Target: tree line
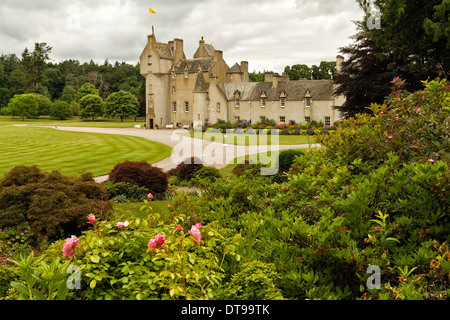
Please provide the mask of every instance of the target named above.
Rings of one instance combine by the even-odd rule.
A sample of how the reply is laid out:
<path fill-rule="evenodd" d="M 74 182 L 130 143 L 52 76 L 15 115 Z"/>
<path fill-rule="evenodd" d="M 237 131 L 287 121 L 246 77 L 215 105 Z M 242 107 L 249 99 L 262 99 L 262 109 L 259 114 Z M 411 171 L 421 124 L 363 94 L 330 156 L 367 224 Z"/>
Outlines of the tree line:
<path fill-rule="evenodd" d="M 284 74 L 289 75 L 290 80 L 300 80 L 305 79 L 310 80 L 314 80 L 333 79 L 336 71 L 336 61 L 322 61 L 318 66 L 314 65 L 310 67 L 305 64 L 297 64 L 290 66 L 286 66 L 284 70 Z M 265 72 L 258 72 L 254 71 L 254 72 L 249 73 L 249 82 L 264 82 L 265 76 Z"/>
<path fill-rule="evenodd" d="M 140 64 L 133 65 L 123 62 L 116 62 L 112 64 L 106 59 L 104 63 L 100 65 L 92 61 L 83 63 L 77 60 L 67 60 L 57 63 L 51 62 L 50 55 L 52 48 L 45 43 L 36 43 L 33 52 L 26 47 L 19 58 L 14 54 L 1 54 L 0 59 L 0 114 L 9 114 L 22 117 L 34 117 L 44 115 L 49 115 L 59 118 L 66 118 L 74 115 L 84 118 L 92 118 L 103 115 L 119 118 L 141 116 L 145 116 L 145 79 L 140 74 Z M 86 95 L 93 95 L 99 98 L 89 97 L 82 101 Z M 124 104 L 123 110 L 118 109 L 120 104 Z"/>

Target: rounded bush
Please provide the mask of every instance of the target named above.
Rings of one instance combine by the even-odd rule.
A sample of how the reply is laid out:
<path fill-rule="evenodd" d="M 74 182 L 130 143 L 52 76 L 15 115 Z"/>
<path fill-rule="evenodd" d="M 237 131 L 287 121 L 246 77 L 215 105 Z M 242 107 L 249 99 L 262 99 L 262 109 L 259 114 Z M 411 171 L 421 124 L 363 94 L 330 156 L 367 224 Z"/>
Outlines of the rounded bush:
<path fill-rule="evenodd" d="M 144 161 L 140 162 L 125 161 L 116 165 L 109 174 L 109 181 L 112 181 L 116 183 L 121 182 L 127 182 L 138 186 L 147 188 L 153 195 L 160 196 L 164 195 L 168 188 L 168 176 L 162 169 L 155 167 Z"/>
<path fill-rule="evenodd" d="M 213 182 L 222 177 L 219 171 L 219 170 L 213 167 L 203 167 L 196 172 L 195 177 L 197 181 L 203 180 L 207 180 L 209 182 Z"/>
<path fill-rule="evenodd" d="M 65 177 L 58 172 L 44 173 L 35 167 L 17 167 L 6 174 L 0 187 L 0 229 L 18 226 L 24 223 L 28 222 L 32 233 L 36 236 L 35 240 L 40 241 L 44 239 L 55 240 L 68 235 L 78 235 L 88 227 L 86 216 L 92 213 L 101 218 L 106 218 L 111 210 L 111 204 L 105 201 L 106 193 L 103 187 L 92 180 L 88 181 L 78 178 Z"/>
<path fill-rule="evenodd" d="M 190 157 L 192 158 L 187 159 L 181 163 L 175 168 L 171 170 L 168 172 L 169 176 L 176 176 L 179 180 L 184 181 L 189 181 L 196 177 L 195 176 L 198 170 L 202 169 L 204 167 L 202 163 L 201 164 L 201 160 L 195 157 Z"/>

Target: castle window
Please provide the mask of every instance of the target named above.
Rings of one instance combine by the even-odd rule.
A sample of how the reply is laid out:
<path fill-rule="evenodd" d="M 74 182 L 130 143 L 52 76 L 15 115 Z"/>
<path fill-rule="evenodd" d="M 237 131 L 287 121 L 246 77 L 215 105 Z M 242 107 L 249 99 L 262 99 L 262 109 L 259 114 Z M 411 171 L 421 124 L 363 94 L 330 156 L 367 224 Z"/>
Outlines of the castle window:
<path fill-rule="evenodd" d="M 329 117 L 325 117 L 325 126 L 330 126 L 331 124 L 331 118 Z"/>
<path fill-rule="evenodd" d="M 285 123 L 286 121 L 286 117 L 284 116 L 280 116 L 280 123 Z"/>
<path fill-rule="evenodd" d="M 172 93 L 175 94 L 176 90 L 174 86 L 172 88 Z"/>
<path fill-rule="evenodd" d="M 177 112 L 177 106 L 176 102 L 173 102 L 173 112 Z"/>
<path fill-rule="evenodd" d="M 219 103 L 217 103 L 217 112 L 220 112 L 221 108 L 221 104 Z"/>
<path fill-rule="evenodd" d="M 305 118 L 305 122 L 311 122 L 311 118 L 308 116 L 306 117 Z"/>
<path fill-rule="evenodd" d="M 185 71 L 185 77 L 187 80 L 188 76 L 188 71 Z"/>
<path fill-rule="evenodd" d="M 236 99 L 235 102 L 235 107 L 238 108 L 240 107 L 240 99 Z"/>
<path fill-rule="evenodd" d="M 283 109 L 285 107 L 285 103 L 286 99 L 285 98 L 281 98 L 280 103 L 280 105 Z"/>
<path fill-rule="evenodd" d="M 312 97 L 310 92 L 308 89 L 305 94 L 305 104 L 307 108 L 310 108 L 311 106 L 312 101 Z"/>
<path fill-rule="evenodd" d="M 312 98 L 306 98 L 306 107 L 309 108 L 311 107 L 311 104 Z"/>
<path fill-rule="evenodd" d="M 266 107 L 266 98 L 262 98 L 261 101 L 261 107 Z"/>
<path fill-rule="evenodd" d="M 185 112 L 189 112 L 189 102 L 185 102 Z"/>
<path fill-rule="evenodd" d="M 148 65 L 152 65 L 152 57 L 150 54 L 148 57 Z"/>

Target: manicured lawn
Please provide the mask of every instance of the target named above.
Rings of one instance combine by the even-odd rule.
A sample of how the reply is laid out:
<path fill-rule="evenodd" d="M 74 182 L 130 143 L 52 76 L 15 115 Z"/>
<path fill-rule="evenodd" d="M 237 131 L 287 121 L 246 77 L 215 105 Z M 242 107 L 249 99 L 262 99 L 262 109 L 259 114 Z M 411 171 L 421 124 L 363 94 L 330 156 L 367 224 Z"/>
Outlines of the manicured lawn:
<path fill-rule="evenodd" d="M 190 136 L 196 138 L 202 137 L 205 140 L 237 145 L 244 145 L 249 146 L 254 145 L 258 145 L 261 143 L 268 144 L 272 144 L 272 136 L 267 134 L 267 142 L 262 137 L 258 135 L 232 134 L 216 134 L 204 133 L 200 137 L 200 133 L 189 132 Z M 278 145 L 291 145 L 314 144 L 316 139 L 312 136 L 291 135 L 278 135 L 279 140 Z M 186 135 L 189 133 L 179 133 L 182 135 Z"/>
<path fill-rule="evenodd" d="M 18 118 L 12 118 L 9 116 L 0 116 L 0 125 L 7 125 L 18 124 L 22 125 L 45 126 L 54 126 L 77 127 L 94 127 L 117 128 L 131 128 L 137 125 L 141 125 L 143 128 L 145 121 L 139 118 L 136 122 L 132 119 L 124 120 L 124 122 L 120 122 L 120 120 L 102 119 L 93 121 L 91 120 L 82 120 L 75 118 L 68 120 L 54 120 L 47 117 L 42 117 L 38 119 L 26 119 L 23 121 Z"/>
<path fill-rule="evenodd" d="M 150 163 L 157 162 L 171 155 L 171 147 L 142 138 L 128 136 L 86 133 L 60 131 L 50 128 L 22 127 L 2 125 L 0 129 L 0 177 L 17 165 L 38 165 L 40 169 L 45 171 L 60 170 L 62 174 L 69 176 L 78 176 L 84 172 L 91 172 L 96 176 L 107 174 L 116 164 L 127 160 L 134 161 L 146 161 Z"/>

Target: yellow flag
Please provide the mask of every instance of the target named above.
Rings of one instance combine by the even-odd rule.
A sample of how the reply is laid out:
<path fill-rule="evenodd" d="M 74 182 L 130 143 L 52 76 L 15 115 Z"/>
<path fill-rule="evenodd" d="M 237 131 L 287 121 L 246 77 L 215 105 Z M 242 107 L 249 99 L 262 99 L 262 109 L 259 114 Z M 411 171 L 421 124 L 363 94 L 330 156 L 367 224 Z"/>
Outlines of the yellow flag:
<path fill-rule="evenodd" d="M 151 8 L 149 8 L 149 12 L 155 14 L 156 14 L 156 11 Z"/>

